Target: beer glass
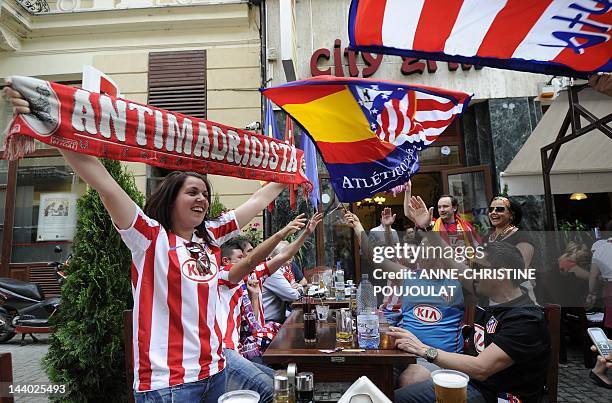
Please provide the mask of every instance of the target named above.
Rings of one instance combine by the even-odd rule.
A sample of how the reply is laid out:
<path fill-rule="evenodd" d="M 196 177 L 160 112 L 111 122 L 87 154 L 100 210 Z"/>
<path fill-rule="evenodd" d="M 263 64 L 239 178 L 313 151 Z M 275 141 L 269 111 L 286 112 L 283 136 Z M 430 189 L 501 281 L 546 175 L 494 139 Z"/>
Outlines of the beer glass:
<path fill-rule="evenodd" d="M 461 372 L 452 370 L 443 369 L 434 371 L 431 374 L 435 388 L 436 403 L 463 403 L 467 402 L 467 386 L 470 378 L 465 374 Z"/>
<path fill-rule="evenodd" d="M 351 312 L 349 308 L 340 308 L 336 313 L 336 340 L 343 343 L 352 342 L 353 335 L 352 322 L 352 317 Z"/>

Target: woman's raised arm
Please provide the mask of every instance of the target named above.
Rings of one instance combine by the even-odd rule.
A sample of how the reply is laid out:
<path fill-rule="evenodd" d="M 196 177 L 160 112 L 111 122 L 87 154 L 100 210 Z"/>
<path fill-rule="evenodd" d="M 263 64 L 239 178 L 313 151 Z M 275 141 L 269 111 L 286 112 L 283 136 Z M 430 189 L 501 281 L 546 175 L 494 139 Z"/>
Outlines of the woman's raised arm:
<path fill-rule="evenodd" d="M 283 190 L 288 185 L 279 183 L 269 183 L 269 184 L 259 189 L 245 202 L 237 208 L 235 209 L 235 213 L 240 229 L 248 223 L 258 214 L 270 204 Z"/>
<path fill-rule="evenodd" d="M 95 157 L 88 155 L 65 150 L 60 150 L 66 161 L 72 168 L 76 174 L 99 193 L 102 202 L 116 226 L 120 229 L 127 229 L 131 224 L 134 219 L 136 213 L 135 204 L 128 195 L 117 183 L 111 176 L 99 160 Z"/>

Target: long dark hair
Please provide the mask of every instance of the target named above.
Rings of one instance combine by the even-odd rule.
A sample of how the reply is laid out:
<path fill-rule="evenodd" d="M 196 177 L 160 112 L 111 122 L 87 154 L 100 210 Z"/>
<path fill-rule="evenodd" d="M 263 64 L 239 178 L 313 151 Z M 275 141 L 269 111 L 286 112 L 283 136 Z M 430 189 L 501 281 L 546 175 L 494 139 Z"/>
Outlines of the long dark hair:
<path fill-rule="evenodd" d="M 209 207 L 204 219 L 195 229 L 196 235 L 202 238 L 209 245 L 214 242 L 206 228 L 205 224 L 209 217 L 209 211 L 211 203 L 211 198 L 212 188 L 206 176 L 193 172 L 175 171 L 167 175 L 157 190 L 148 199 L 144 207 L 145 214 L 159 222 L 166 231 L 171 231 L 173 226 L 172 219 L 172 211 L 174 203 L 179 191 L 187 178 L 191 176 L 200 179 L 205 183 L 207 190 L 207 198 Z"/>
<path fill-rule="evenodd" d="M 521 222 L 522 216 L 522 209 L 518 202 L 517 202 L 512 198 L 503 195 L 499 195 L 494 197 L 489 201 L 489 207 L 494 200 L 501 200 L 505 199 L 509 203 L 504 203 L 508 209 L 511 214 L 510 224 L 517 226 Z"/>

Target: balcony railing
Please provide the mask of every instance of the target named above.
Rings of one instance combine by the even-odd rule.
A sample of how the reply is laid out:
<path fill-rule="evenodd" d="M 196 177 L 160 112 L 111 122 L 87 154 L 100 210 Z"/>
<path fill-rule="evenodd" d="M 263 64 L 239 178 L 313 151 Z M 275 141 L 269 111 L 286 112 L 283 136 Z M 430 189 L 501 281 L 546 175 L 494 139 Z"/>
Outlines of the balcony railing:
<path fill-rule="evenodd" d="M 20 5 L 33 14 L 44 13 L 49 12 L 50 8 L 48 4 L 45 0 L 17 0 Z"/>
<path fill-rule="evenodd" d="M 57 13 L 79 11 L 91 11 L 123 9 L 164 7 L 193 5 L 246 3 L 249 0 L 17 0 L 22 6 L 32 14 L 49 13 Z"/>

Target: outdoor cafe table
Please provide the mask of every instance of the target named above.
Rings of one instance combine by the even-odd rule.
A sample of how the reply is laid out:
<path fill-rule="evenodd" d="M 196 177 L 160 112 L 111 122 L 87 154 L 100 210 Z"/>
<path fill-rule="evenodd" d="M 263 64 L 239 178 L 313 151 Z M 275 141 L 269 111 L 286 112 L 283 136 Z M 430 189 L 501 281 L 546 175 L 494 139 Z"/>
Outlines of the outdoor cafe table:
<path fill-rule="evenodd" d="M 313 306 L 320 304 L 324 304 L 329 305 L 330 309 L 347 308 L 349 307 L 349 301 L 347 300 L 323 299 L 319 298 L 313 298 L 312 303 Z M 293 309 L 298 308 L 302 310 L 304 303 L 301 299 L 295 301 L 291 304 Z"/>
<path fill-rule="evenodd" d="M 295 363 L 299 372 L 305 371 L 314 373 L 315 382 L 353 382 L 362 376 L 366 376 L 392 400 L 394 387 L 393 366 L 411 364 L 416 362 L 415 356 L 390 346 L 381 346 L 387 348 L 362 352 L 335 352 L 330 354 L 324 353 L 318 350 L 330 350 L 340 346 L 353 349 L 358 347 L 355 334 L 352 343 L 337 343 L 335 335 L 335 323 L 330 319 L 325 323 L 317 323 L 317 342 L 307 346 L 304 341 L 303 320 L 303 311 L 299 309 L 294 309 L 264 354 L 263 359 L 267 364 L 285 366 L 291 363 Z M 386 330 L 386 324 L 381 324 L 381 332 Z"/>

